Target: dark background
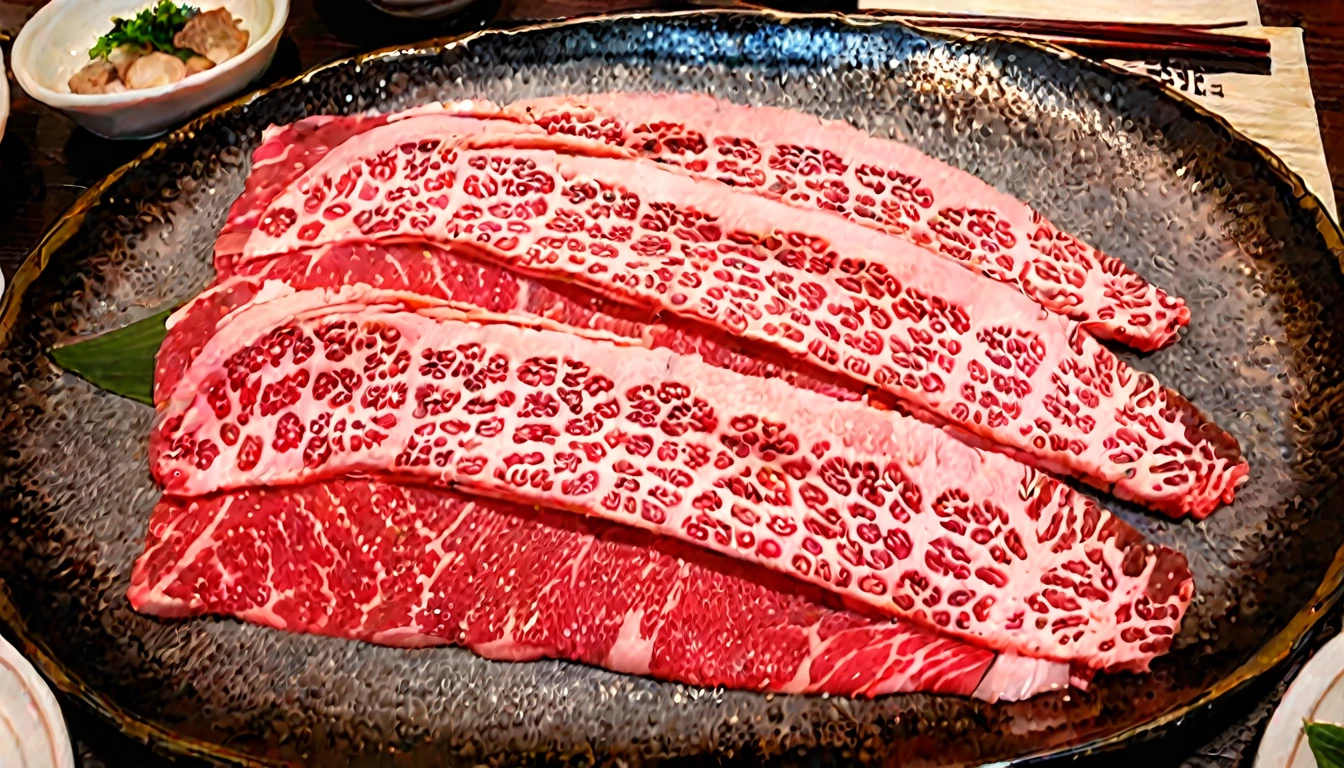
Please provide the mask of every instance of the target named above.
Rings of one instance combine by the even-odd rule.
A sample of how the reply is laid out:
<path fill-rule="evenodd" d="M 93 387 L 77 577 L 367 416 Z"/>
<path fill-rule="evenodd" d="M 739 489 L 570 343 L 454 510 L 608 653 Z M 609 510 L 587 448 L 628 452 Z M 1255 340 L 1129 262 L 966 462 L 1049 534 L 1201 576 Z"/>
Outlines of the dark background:
<path fill-rule="evenodd" d="M 90 184 L 144 151 L 151 141 L 112 142 L 91 135 L 52 110 L 29 99 L 6 70 L 11 92 L 11 113 L 0 148 L 0 268 L 8 280 L 46 229 Z M 288 24 L 274 62 L 260 84 L 283 80 L 322 63 L 372 49 L 477 29 L 488 24 L 513 25 L 531 20 L 622 9 L 732 5 L 703 0 L 692 3 L 672 3 L 655 0 L 480 0 L 463 12 L 439 22 L 402 22 L 383 15 L 360 0 L 292 0 Z M 1157 768 L 1168 766 L 1249 768 L 1260 733 L 1284 685 L 1278 680 L 1268 680 L 1240 694 L 1218 711 L 1196 716 L 1165 739 L 1111 756 L 1077 761 L 1080 765 Z M 1344 0 L 1260 0 L 1262 23 L 1267 26 L 1298 26 L 1306 29 L 1306 45 L 1320 125 L 1337 200 L 1344 200 Z M 77 763 L 83 768 L 153 768 L 202 765 L 186 761 L 172 762 L 127 739 L 77 705 L 66 702 L 65 715 L 75 741 Z M 41 3 L 0 0 L 0 39 L 8 62 L 9 42 Z M 776 2 L 766 4 L 790 10 L 853 10 L 854 3 Z M 1319 642 L 1338 629 L 1337 617 L 1315 640 Z"/>

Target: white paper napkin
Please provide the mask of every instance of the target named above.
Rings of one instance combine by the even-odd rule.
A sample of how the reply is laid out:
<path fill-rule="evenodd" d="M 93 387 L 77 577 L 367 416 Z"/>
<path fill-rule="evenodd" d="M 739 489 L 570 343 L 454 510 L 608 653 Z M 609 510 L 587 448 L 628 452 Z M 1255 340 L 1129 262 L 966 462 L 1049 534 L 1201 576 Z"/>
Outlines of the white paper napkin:
<path fill-rule="evenodd" d="M 1271 41 L 1272 72 L 1268 75 L 1229 73 L 1203 74 L 1162 65 L 1157 62 L 1142 63 L 1115 61 L 1110 63 L 1160 79 L 1184 95 L 1225 118 L 1238 130 L 1272 150 L 1292 169 L 1302 176 L 1308 188 L 1321 199 L 1332 217 L 1339 219 L 1331 177 L 1327 164 L 1307 66 L 1303 30 L 1296 28 L 1266 28 L 1246 29 L 1246 34 L 1262 35 Z"/>

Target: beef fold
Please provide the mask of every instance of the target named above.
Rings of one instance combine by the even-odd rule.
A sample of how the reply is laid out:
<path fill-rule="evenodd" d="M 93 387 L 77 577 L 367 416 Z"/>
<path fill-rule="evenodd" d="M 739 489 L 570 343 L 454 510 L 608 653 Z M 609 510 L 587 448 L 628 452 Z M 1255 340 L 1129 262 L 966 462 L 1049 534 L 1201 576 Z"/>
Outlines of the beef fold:
<path fill-rule="evenodd" d="M 1203 516 L 1233 497 L 1248 470 L 1234 439 L 1204 418 L 1193 405 L 1146 374 L 1132 370 L 1075 323 L 1051 314 L 1007 285 L 969 276 L 951 261 L 931 258 L 908 243 L 822 212 L 798 209 L 661 169 L 655 164 L 529 149 L 460 149 L 456 133 L 407 142 L 406 135 L 423 135 L 429 117 L 373 129 L 332 152 L 273 201 L 244 247 L 243 264 L 315 245 L 364 241 L 422 240 L 472 249 L 513 268 L 576 282 L 613 297 L 688 317 L 800 357 L 821 368 L 885 389 L 919 412 L 935 416 L 1046 470 L 1074 475 L 1097 487 L 1170 514 Z"/>
<path fill-rule="evenodd" d="M 269 127 L 263 134 L 262 141 L 253 153 L 251 166 L 242 194 L 233 202 L 215 245 L 215 261 L 217 266 L 224 265 L 226 272 L 238 254 L 259 217 L 272 200 L 294 180 L 333 149 L 354 136 L 387 123 L 390 115 L 354 116 L 316 115 L 289 124 Z"/>
<path fill-rule="evenodd" d="M 151 438 L 151 467 L 168 493 L 193 496 L 255 485 L 295 484 L 355 472 L 387 473 L 394 478 L 455 485 L 478 493 L 591 514 L 682 539 L 793 575 L 875 607 L 997 650 L 1082 664 L 1094 669 L 1142 669 L 1168 646 L 1193 590 L 1182 556 L 1145 544 L 1134 530 L 1065 485 L 997 454 L 980 452 L 917 420 L 706 364 L 696 357 L 502 324 L 476 325 L 419 298 L 355 290 L 299 292 L 232 315 L 190 365 Z"/>
<path fill-rule="evenodd" d="M 154 509 L 145 552 L 133 571 L 129 597 L 137 611 L 172 618 L 218 613 L 283 630 L 321 634 L 401 647 L 459 644 L 487 658 L 517 662 L 552 657 L 699 686 L 869 697 L 901 692 L 928 692 L 1013 700 L 1068 685 L 1068 665 L 990 653 L 908 623 L 845 610 L 822 590 L 669 539 L 590 518 L 367 479 L 347 479 L 283 489 L 255 489 L 188 500 L 167 497 Z"/>

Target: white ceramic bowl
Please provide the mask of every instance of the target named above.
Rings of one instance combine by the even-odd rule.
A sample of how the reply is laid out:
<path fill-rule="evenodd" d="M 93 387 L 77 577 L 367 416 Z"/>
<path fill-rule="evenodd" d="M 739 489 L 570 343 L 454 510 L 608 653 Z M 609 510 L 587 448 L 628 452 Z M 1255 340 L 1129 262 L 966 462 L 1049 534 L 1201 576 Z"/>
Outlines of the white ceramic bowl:
<path fill-rule="evenodd" d="M 3 138 L 9 112 L 10 103 L 7 79 L 4 75 L 4 62 L 3 55 L 0 53 L 0 138 Z M 0 272 L 0 293 L 3 292 L 5 281 L 3 272 Z"/>
<path fill-rule="evenodd" d="M 1303 731 L 1303 720 L 1344 724 L 1344 634 L 1329 641 L 1300 671 L 1273 714 L 1257 752 L 1254 768 L 1317 768 Z"/>
<path fill-rule="evenodd" d="M 70 740 L 57 702 L 51 691 L 30 664 L 10 645 L 0 638 L 0 766 L 23 768 L 73 768 L 74 762 Z"/>
<path fill-rule="evenodd" d="M 10 102 L 7 78 L 2 76 L 4 72 L 4 62 L 3 55 L 0 53 L 0 138 L 3 137 L 9 113 Z M 2 277 L 0 279 L 0 288 L 3 287 Z"/>
<path fill-rule="evenodd" d="M 87 52 L 100 36 L 111 29 L 111 17 L 129 17 L 155 4 L 155 0 L 52 0 L 25 24 L 13 45 L 11 65 L 21 86 L 33 98 L 63 112 L 75 122 L 94 133 L 109 138 L 144 138 L 164 133 L 205 108 L 239 92 L 264 72 L 273 56 L 289 11 L 289 0 L 187 0 L 204 11 L 227 8 L 250 34 L 246 51 L 213 68 L 168 85 L 113 94 L 83 95 L 70 93 L 67 80 L 89 61 Z"/>

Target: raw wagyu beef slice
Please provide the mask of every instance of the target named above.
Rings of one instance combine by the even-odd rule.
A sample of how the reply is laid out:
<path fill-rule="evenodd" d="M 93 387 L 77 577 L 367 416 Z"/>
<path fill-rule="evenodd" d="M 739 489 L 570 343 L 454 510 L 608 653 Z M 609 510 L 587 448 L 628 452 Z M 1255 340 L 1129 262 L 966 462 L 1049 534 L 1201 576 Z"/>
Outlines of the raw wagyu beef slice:
<path fill-rule="evenodd" d="M 370 130 L 330 154 L 273 201 L 243 250 L 243 265 L 307 247 L 346 242 L 416 239 L 475 250 L 518 270 L 574 281 L 607 295 L 689 317 L 787 352 L 823 368 L 884 389 L 922 412 L 936 416 L 1045 469 L 1075 475 L 1102 489 L 1172 514 L 1205 515 L 1232 497 L 1248 471 L 1235 441 L 1150 375 L 1132 370 L 1076 324 L 1050 313 L 1006 285 L 970 276 L 950 261 L 931 258 L 911 244 L 818 211 L 799 209 L 663 170 L 654 164 L 534 150 L 449 148 L 454 137 L 409 147 L 402 134 L 424 118 Z"/>
<path fill-rule="evenodd" d="M 1061 230 L 1026 205 L 968 173 L 937 160 L 904 143 L 875 137 L 844 122 L 826 121 L 788 109 L 743 106 L 700 94 L 611 94 L 519 101 L 500 110 L 484 102 L 449 103 L 450 111 L 515 119 L 538 126 L 550 133 L 604 141 L 709 178 L 793 205 L 832 212 L 861 224 L 897 234 L 988 277 L 1017 287 L 1047 307 L 1078 320 L 1093 334 L 1148 350 L 1164 347 L 1189 320 L 1189 311 L 1181 299 L 1166 294 L 1120 262 Z"/>
<path fill-rule="evenodd" d="M 700 686 L 857 696 L 919 691 L 1012 700 L 1068 685 L 1068 665 L 993 653 L 909 624 L 835 608 L 825 592 L 779 575 L 639 530 L 574 515 L 362 478 L 279 489 L 255 489 L 190 500 L 166 498 L 154 510 L 146 550 L 134 569 L 129 596 L 137 611 L 174 618 L 218 613 L 289 631 L 308 632 L 412 648 L 456 643 L 494 660 L 521 661 L 550 657 Z"/>
<path fill-rule="evenodd" d="M 694 357 L 502 324 L 479 325 L 417 313 L 404 305 L 338 299 L 335 307 L 304 312 L 306 299 L 321 307 L 327 297 L 298 295 L 235 314 L 198 355 L 167 405 L 151 440 L 151 467 L 169 494 L 195 496 L 250 486 L 295 484 L 358 472 L 461 487 L 482 494 L 591 514 L 673 536 L 816 583 L 858 601 L 991 648 L 1103 669 L 1142 669 L 1168 646 L 1191 595 L 1190 576 L 1179 554 L 1149 546 L 1128 526 L 1059 482 L 998 454 L 975 451 L 936 427 L 893 413 L 711 366 Z"/>
<path fill-rule="evenodd" d="M 169 319 L 167 335 L 157 356 L 154 383 L 156 404 L 169 399 L 186 368 L 230 315 L 300 291 L 363 285 L 390 292 L 416 295 L 419 304 L 442 303 L 475 317 L 604 338 L 617 338 L 628 344 L 665 348 L 684 354 L 699 354 L 707 363 L 746 374 L 783 378 L 791 383 L 848 400 L 862 399 L 865 391 L 850 380 L 801 364 L 787 357 L 744 345 L 739 338 L 706 326 L 619 303 L 562 282 L 548 281 L 511 271 L 493 262 L 469 257 L 432 245 L 409 243 L 348 243 L 284 254 L 265 261 L 252 262 L 210 287 Z"/>
<path fill-rule="evenodd" d="M 899 235 L 988 277 L 1015 286 L 1046 307 L 1077 320 L 1096 335 L 1150 350 L 1168 344 L 1190 316 L 1183 302 L 1153 286 L 1123 264 L 1062 231 L 1018 201 L 966 173 L 927 156 L 902 143 L 875 138 L 845 123 L 819 121 L 802 113 L 766 107 L 745 107 L 698 94 L 607 94 L 517 102 L 502 109 L 486 101 L 466 101 L 446 104 L 448 113 L 533 126 L 553 136 L 569 136 L 612 145 L 707 178 L 797 206 L 831 211 L 861 224 Z M 246 193 L 235 204 L 220 240 L 221 250 L 232 258 L 280 185 L 297 177 L 330 149 L 389 120 L 401 121 L 442 114 L 438 104 L 384 117 L 312 118 L 269 133 L 258 150 Z"/>

